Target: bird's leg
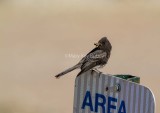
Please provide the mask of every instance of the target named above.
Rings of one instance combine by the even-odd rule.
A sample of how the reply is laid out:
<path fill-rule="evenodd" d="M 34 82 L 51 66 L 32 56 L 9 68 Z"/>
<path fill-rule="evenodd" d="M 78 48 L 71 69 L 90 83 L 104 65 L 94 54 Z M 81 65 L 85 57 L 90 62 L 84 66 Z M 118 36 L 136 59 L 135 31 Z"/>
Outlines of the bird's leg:
<path fill-rule="evenodd" d="M 93 68 L 91 74 L 93 74 L 93 71 L 97 72 L 100 76 L 101 72 L 96 68 Z"/>
<path fill-rule="evenodd" d="M 94 68 L 92 69 L 98 73 L 100 73 L 100 71 L 96 68 Z"/>

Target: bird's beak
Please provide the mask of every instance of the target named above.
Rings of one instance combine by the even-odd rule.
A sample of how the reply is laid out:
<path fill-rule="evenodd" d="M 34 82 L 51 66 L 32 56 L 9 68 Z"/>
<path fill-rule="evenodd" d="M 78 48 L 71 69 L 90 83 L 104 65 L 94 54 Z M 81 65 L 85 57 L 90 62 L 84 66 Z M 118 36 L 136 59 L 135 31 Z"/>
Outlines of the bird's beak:
<path fill-rule="evenodd" d="M 93 44 L 97 47 L 101 45 L 100 43 L 95 43 Z"/>

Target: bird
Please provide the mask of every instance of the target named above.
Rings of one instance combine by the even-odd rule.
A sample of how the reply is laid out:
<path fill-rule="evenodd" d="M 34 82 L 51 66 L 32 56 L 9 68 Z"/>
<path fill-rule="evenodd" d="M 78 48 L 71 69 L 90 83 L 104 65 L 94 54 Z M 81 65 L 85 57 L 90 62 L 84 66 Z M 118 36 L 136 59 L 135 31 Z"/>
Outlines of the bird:
<path fill-rule="evenodd" d="M 80 69 L 82 70 L 78 73 L 77 77 L 78 76 L 87 71 L 93 69 L 97 70 L 97 68 L 101 68 L 106 65 L 110 57 L 111 52 L 112 48 L 112 46 L 108 39 L 106 38 L 108 37 L 103 37 L 97 42 L 99 43 L 94 43 L 94 44 L 96 47 L 92 50 L 84 57 L 75 65 L 72 67 L 60 73 L 55 76 L 57 78 L 59 78 L 64 75 L 76 69 Z"/>

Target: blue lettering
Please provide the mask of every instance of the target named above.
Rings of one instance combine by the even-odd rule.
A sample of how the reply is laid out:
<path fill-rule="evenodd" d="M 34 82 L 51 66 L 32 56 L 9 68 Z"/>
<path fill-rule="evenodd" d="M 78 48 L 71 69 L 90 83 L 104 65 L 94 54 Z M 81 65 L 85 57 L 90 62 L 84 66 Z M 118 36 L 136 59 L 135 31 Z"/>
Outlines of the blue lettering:
<path fill-rule="evenodd" d="M 111 109 L 116 109 L 116 106 L 112 105 L 111 102 L 117 102 L 117 99 L 112 97 L 108 97 L 108 113 L 111 113 Z"/>
<path fill-rule="evenodd" d="M 122 101 L 120 106 L 119 109 L 118 113 L 126 113 L 125 103 L 126 102 Z M 123 110 L 122 111 L 122 109 L 123 109 Z"/>
<path fill-rule="evenodd" d="M 105 109 L 106 99 L 104 95 L 100 94 L 96 94 L 95 101 L 95 112 L 98 112 L 98 107 L 99 105 L 102 109 L 102 113 L 105 113 Z M 99 101 L 100 99 L 101 101 L 102 102 Z"/>
<path fill-rule="evenodd" d="M 86 91 L 86 93 L 82 104 L 81 109 L 85 109 L 87 107 L 91 110 L 89 111 L 97 112 L 101 112 L 99 111 L 98 110 L 99 106 L 102 110 L 102 113 L 113 113 L 113 110 L 116 110 L 117 108 L 118 112 L 119 113 L 126 113 L 125 101 L 123 99 L 120 104 L 119 109 L 117 107 L 119 106 L 115 106 L 118 104 L 116 104 L 117 102 L 117 98 L 112 97 L 108 97 L 108 106 L 106 106 L 106 99 L 105 95 L 100 94 L 96 93 L 95 96 L 95 101 L 94 101 L 95 103 L 94 110 L 93 107 L 92 99 L 90 91 Z"/>
<path fill-rule="evenodd" d="M 81 108 L 84 109 L 85 109 L 86 106 L 90 107 L 90 110 L 93 111 L 93 107 L 92 102 L 91 95 L 89 91 L 87 91 L 85 97 Z M 88 99 L 88 103 L 87 101 Z"/>

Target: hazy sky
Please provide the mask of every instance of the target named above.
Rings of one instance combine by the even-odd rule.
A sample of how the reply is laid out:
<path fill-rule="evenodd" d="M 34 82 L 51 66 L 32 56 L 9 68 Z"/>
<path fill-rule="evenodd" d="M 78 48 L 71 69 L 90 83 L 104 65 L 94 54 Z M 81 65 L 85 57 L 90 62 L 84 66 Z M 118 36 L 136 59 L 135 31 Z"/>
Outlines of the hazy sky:
<path fill-rule="evenodd" d="M 157 106 L 157 113 L 160 112 L 160 108 L 158 108 L 160 101 L 160 92 L 158 91 L 159 81 L 160 54 L 159 50 L 160 46 L 160 4 L 159 0 L 135 0 L 137 1 L 125 0 L 121 1 L 117 0 L 72 0 L 68 1 L 64 0 L 56 0 L 52 1 L 48 0 L 2 0 L 0 3 L 0 57 L 1 55 L 0 64 L 0 88 L 1 92 L 0 97 L 0 112 L 7 113 L 71 113 L 73 108 L 74 81 L 75 77 L 79 70 L 70 73 L 57 81 L 53 76 L 61 71 L 77 63 L 81 58 L 69 58 L 64 55 L 69 54 L 74 54 L 78 55 L 85 54 L 91 50 L 94 46 L 93 44 L 99 40 L 102 36 L 107 36 L 112 44 L 113 48 L 109 62 L 101 71 L 112 74 L 130 74 L 142 77 L 141 78 L 141 84 L 150 88 L 155 95 Z"/>

